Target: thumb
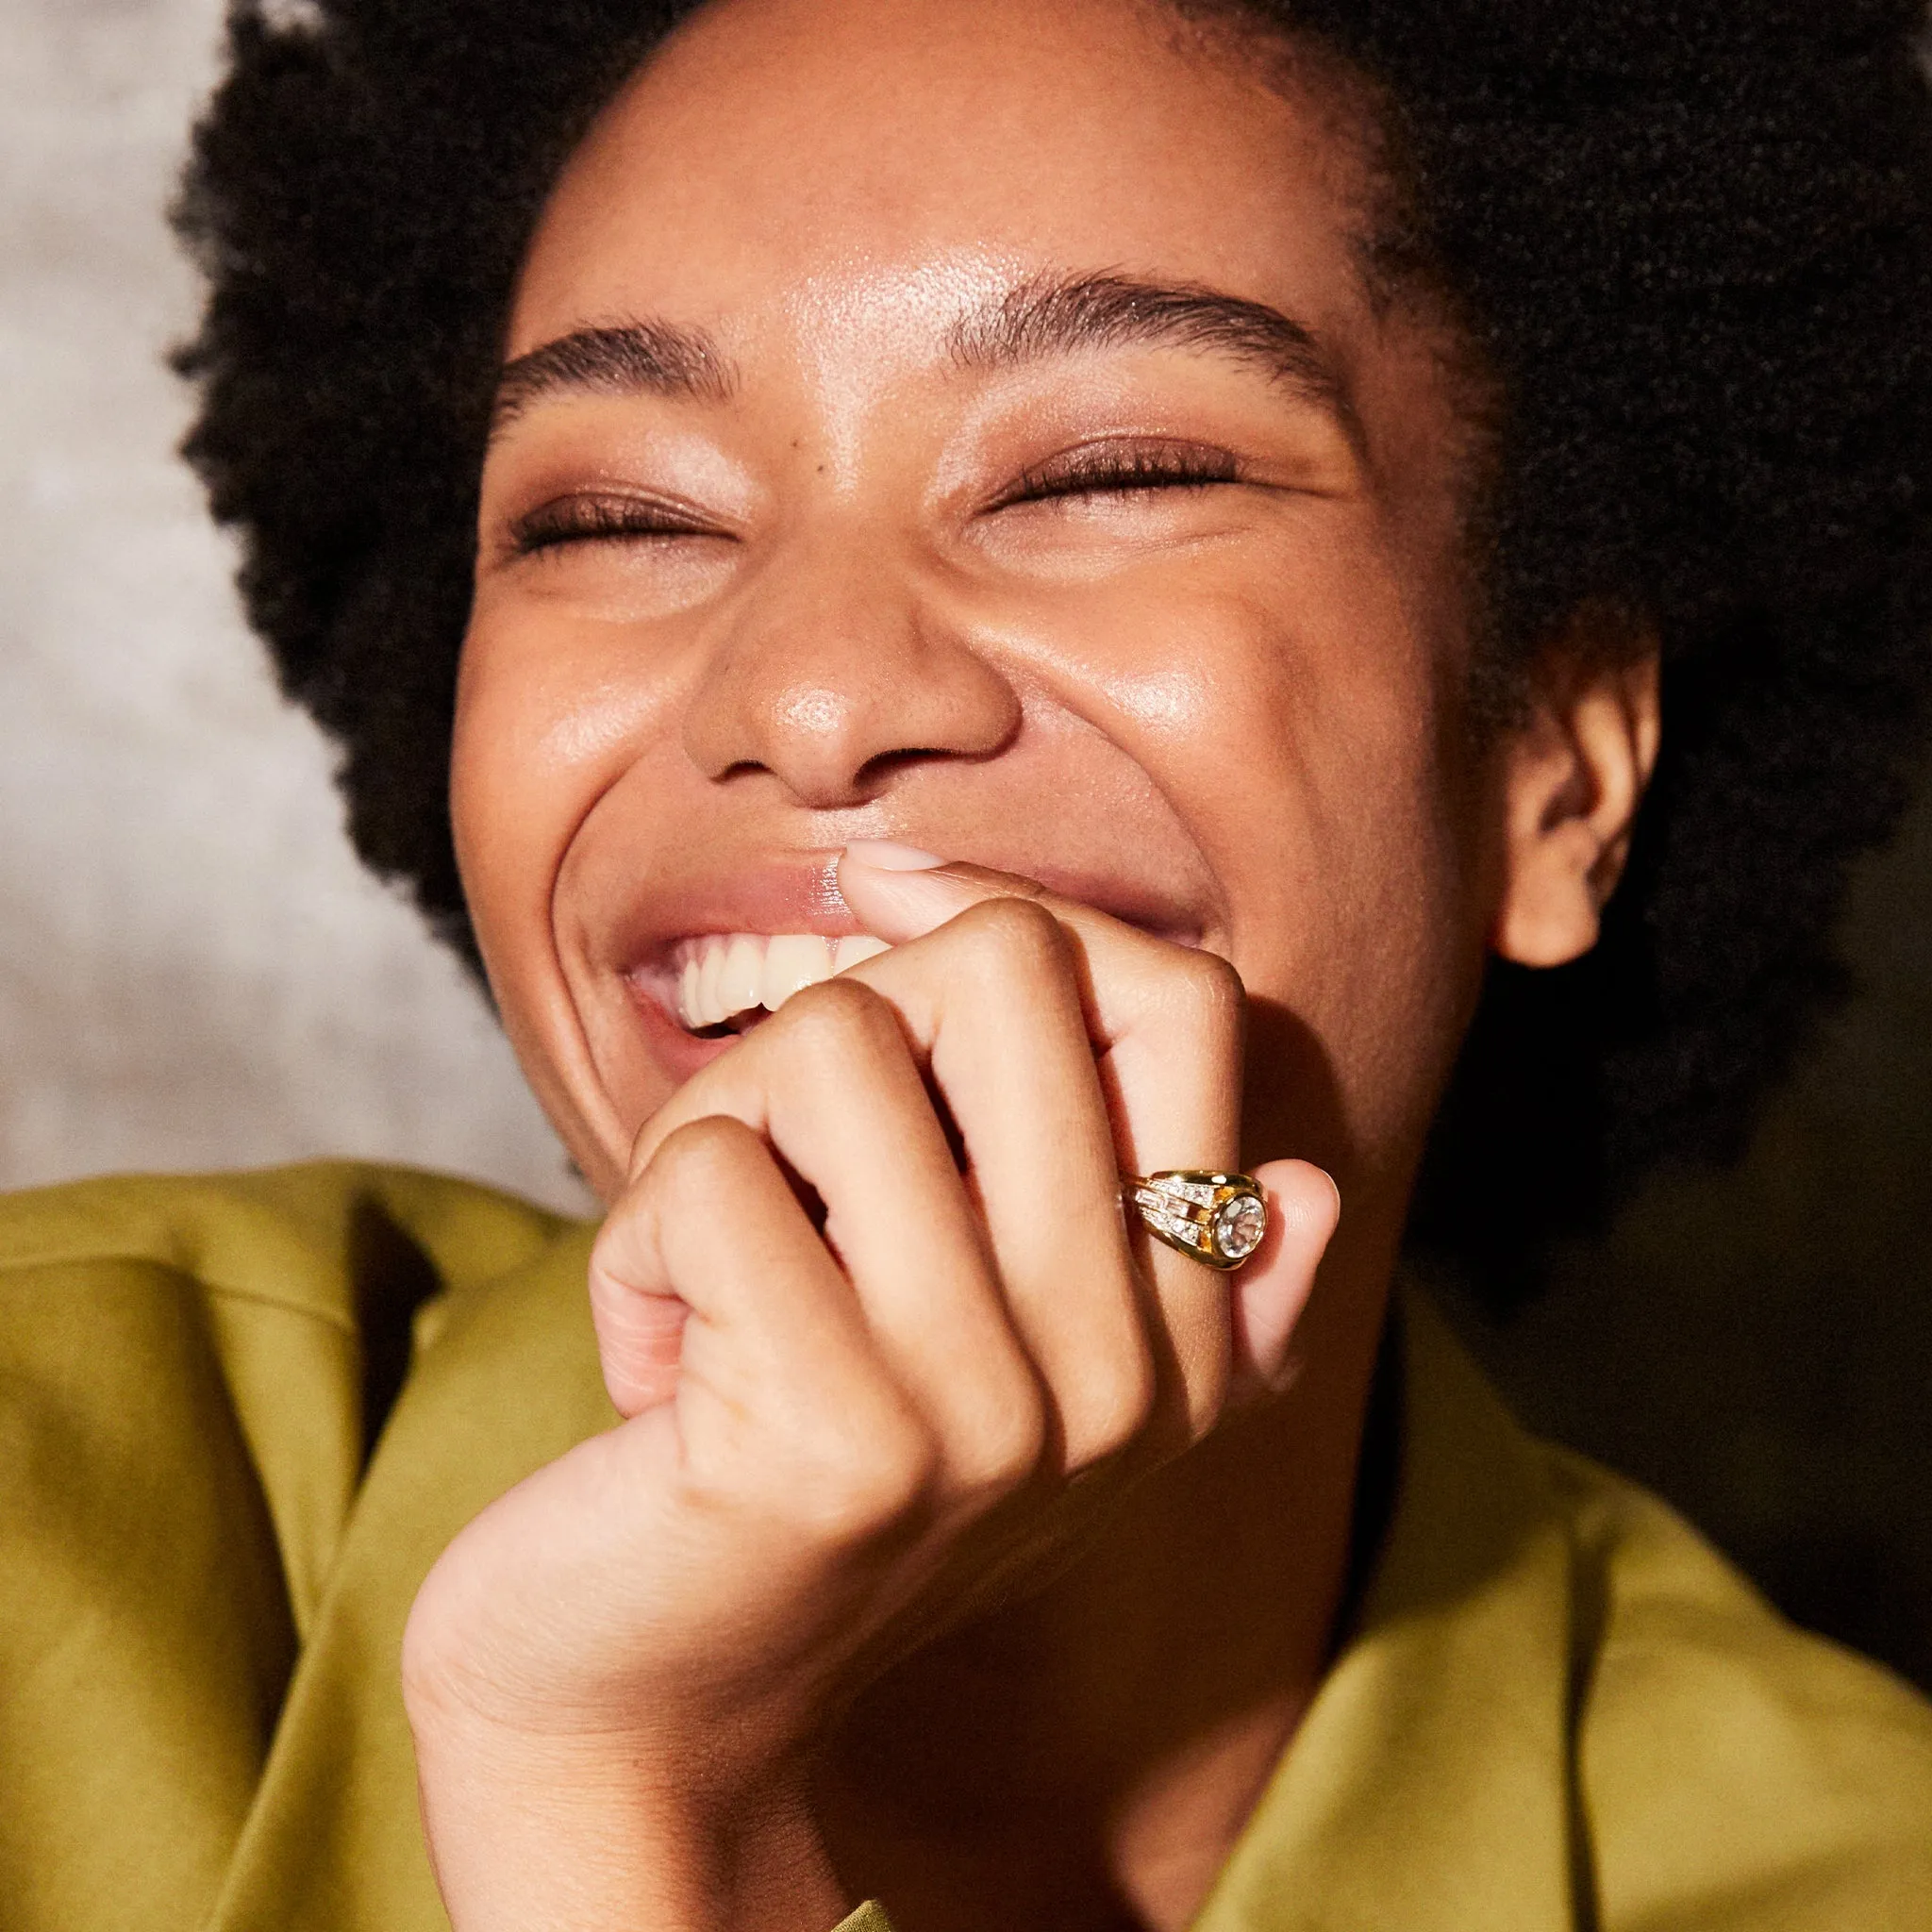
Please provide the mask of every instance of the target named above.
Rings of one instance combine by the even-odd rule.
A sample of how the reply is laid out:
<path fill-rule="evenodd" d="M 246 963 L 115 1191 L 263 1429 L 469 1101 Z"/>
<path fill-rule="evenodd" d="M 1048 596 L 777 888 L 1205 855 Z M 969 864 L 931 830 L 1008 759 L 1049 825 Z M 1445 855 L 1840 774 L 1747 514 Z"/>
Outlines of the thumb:
<path fill-rule="evenodd" d="M 590 1304 L 604 1379 L 614 1407 L 625 1420 L 671 1400 L 676 1391 L 684 1330 L 691 1309 L 671 1287 L 653 1221 L 634 1186 L 612 1208 L 592 1248 L 588 1277 Z"/>
<path fill-rule="evenodd" d="M 1303 1160 L 1286 1159 L 1265 1163 L 1254 1174 L 1269 1203 L 1269 1230 L 1258 1252 L 1235 1276 L 1232 1312 L 1234 1354 L 1232 1400 L 1245 1402 L 1282 1386 L 1288 1374 L 1291 1337 L 1313 1287 L 1320 1262 L 1340 1221 L 1341 1196 L 1334 1180 L 1322 1169 Z"/>

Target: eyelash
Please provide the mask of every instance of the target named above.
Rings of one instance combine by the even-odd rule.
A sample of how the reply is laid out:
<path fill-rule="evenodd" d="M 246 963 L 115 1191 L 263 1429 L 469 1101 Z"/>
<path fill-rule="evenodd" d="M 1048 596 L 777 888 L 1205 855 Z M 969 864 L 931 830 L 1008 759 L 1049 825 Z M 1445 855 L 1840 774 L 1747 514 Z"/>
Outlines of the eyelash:
<path fill-rule="evenodd" d="M 1104 448 L 1074 455 L 1026 473 L 988 507 L 992 512 L 1030 502 L 1049 502 L 1078 495 L 1120 495 L 1171 489 L 1199 489 L 1240 481 L 1239 465 L 1230 454 L 1219 450 L 1160 448 L 1122 451 Z M 511 524 L 508 541 L 513 555 L 523 558 L 573 543 L 642 538 L 708 534 L 702 527 L 660 507 L 641 501 L 589 497 L 564 499 L 541 507 Z"/>
<path fill-rule="evenodd" d="M 1024 474 L 990 507 L 995 510 L 1028 502 L 1043 502 L 1074 495 L 1125 494 L 1169 489 L 1198 489 L 1240 481 L 1239 465 L 1229 453 L 1214 449 L 1160 447 L 1123 450 L 1104 447 L 1078 452 Z"/>
<path fill-rule="evenodd" d="M 571 543 L 652 537 L 705 534 L 701 527 L 659 506 L 634 499 L 572 497 L 542 506 L 510 524 L 509 547 L 516 558 L 529 557 Z"/>

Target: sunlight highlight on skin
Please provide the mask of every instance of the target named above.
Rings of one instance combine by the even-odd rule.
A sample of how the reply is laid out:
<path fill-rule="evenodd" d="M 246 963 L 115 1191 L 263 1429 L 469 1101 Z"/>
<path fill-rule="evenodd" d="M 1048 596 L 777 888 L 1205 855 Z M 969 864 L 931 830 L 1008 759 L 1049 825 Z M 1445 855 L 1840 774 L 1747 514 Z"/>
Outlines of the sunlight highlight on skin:
<path fill-rule="evenodd" d="M 1112 675 L 1104 680 L 1108 702 L 1148 729 L 1180 731 L 1198 730 L 1201 719 L 1212 712 L 1212 695 L 1199 672 L 1183 665 L 1168 665 L 1143 675 Z"/>
<path fill-rule="evenodd" d="M 792 336 L 811 370 L 809 388 L 818 404 L 815 426 L 823 436 L 826 475 L 834 490 L 854 489 L 861 476 L 867 426 L 891 400 L 894 363 L 911 376 L 923 371 L 925 344 L 943 336 L 976 308 L 996 299 L 1015 274 L 1015 264 L 986 254 L 963 250 L 944 252 L 914 264 L 885 269 L 856 262 L 848 272 L 808 277 L 785 304 Z"/>

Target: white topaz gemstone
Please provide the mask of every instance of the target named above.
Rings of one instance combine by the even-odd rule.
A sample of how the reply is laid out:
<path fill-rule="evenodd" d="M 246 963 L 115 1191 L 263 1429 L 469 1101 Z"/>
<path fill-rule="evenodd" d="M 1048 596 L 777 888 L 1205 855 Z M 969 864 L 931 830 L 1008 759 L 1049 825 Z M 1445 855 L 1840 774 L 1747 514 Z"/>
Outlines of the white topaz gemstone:
<path fill-rule="evenodd" d="M 1229 1259 L 1244 1259 L 1255 1252 L 1265 1234 L 1266 1215 L 1264 1205 L 1254 1196 L 1243 1194 L 1229 1201 L 1219 1210 L 1214 1223 L 1215 1246 Z"/>

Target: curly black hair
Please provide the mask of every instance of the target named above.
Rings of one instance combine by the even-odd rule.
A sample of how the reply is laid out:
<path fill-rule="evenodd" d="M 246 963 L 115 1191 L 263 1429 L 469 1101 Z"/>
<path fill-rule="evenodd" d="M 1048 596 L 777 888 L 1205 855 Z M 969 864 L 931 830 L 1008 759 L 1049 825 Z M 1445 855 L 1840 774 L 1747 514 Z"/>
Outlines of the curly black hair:
<path fill-rule="evenodd" d="M 1545 974 L 1494 965 L 1430 1150 L 1412 1229 L 1425 1246 L 1511 1282 L 1552 1234 L 1591 1224 L 1659 1159 L 1733 1156 L 1759 1095 L 1840 985 L 1829 933 L 1853 859 L 1895 825 L 1919 758 L 1932 623 L 1932 105 L 1920 58 L 1921 0 L 1231 0 L 1237 8 L 1337 53 L 1372 84 L 1385 153 L 1400 158 L 1405 246 L 1449 295 L 1502 399 L 1483 521 L 1487 631 L 1501 660 L 1522 663 L 1589 605 L 1629 611 L 1662 640 L 1667 734 L 1628 874 L 1590 957 Z M 211 285 L 203 325 L 178 360 L 203 396 L 187 453 L 243 545 L 242 593 L 287 691 L 337 740 L 353 842 L 376 873 L 407 882 L 430 921 L 474 962 L 445 802 L 455 675 L 470 601 L 475 499 L 502 327 L 519 261 L 550 184 L 591 120 L 691 0 L 238 0 L 229 16 L 230 70 L 198 129 L 175 219 Z"/>

